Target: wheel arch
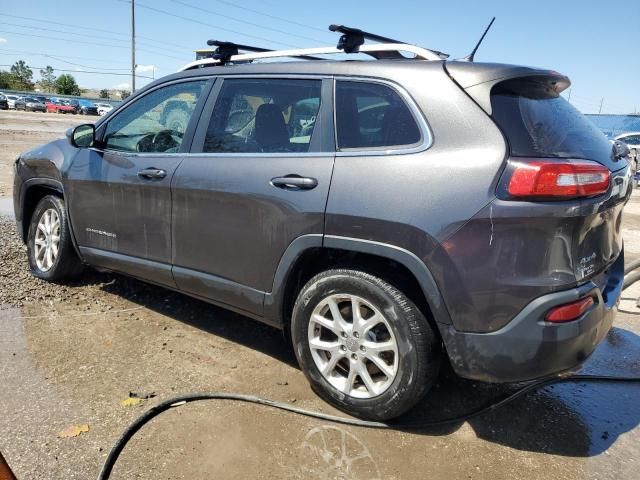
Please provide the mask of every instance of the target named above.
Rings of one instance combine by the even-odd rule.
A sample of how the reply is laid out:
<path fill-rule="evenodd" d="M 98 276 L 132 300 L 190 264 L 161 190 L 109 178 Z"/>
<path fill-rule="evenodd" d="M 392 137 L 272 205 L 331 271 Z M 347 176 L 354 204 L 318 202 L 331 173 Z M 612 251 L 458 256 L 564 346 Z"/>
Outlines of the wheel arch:
<path fill-rule="evenodd" d="M 288 334 L 291 314 L 295 300 L 299 291 L 309 279 L 322 271 L 332 268 L 357 268 L 380 277 L 395 285 L 407 295 L 423 312 L 434 328 L 439 333 L 438 323 L 451 324 L 450 317 L 433 276 L 426 265 L 414 254 L 402 248 L 392 245 L 360 239 L 334 236 L 318 235 L 303 235 L 292 242 L 281 259 L 276 271 L 272 291 L 265 295 L 264 313 L 269 323 L 279 325 Z"/>
<path fill-rule="evenodd" d="M 22 186 L 20 194 L 21 222 L 22 227 L 20 232 L 22 241 L 26 243 L 31 218 L 39 201 L 47 195 L 54 195 L 64 199 L 64 192 L 62 184 L 58 180 L 46 178 L 33 178 L 26 181 Z"/>

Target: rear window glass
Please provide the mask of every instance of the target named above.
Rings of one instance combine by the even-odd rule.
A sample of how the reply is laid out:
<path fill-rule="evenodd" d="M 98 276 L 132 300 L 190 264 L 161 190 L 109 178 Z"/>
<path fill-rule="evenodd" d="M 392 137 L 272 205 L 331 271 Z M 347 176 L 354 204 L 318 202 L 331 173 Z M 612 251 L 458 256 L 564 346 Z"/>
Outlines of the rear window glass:
<path fill-rule="evenodd" d="M 576 158 L 598 160 L 606 160 L 611 158 L 612 146 L 603 133 L 576 109 L 556 92 L 547 82 L 518 79 L 503 82 L 494 87 L 491 94 L 492 116 L 506 136 L 511 148 L 511 155 L 520 156 Z"/>
<path fill-rule="evenodd" d="M 396 91 L 385 85 L 372 83 L 349 81 L 338 81 L 336 88 L 336 114 L 338 149 L 364 149 L 401 146 L 416 144 L 421 140 L 421 133 L 412 114 L 407 106 Z"/>

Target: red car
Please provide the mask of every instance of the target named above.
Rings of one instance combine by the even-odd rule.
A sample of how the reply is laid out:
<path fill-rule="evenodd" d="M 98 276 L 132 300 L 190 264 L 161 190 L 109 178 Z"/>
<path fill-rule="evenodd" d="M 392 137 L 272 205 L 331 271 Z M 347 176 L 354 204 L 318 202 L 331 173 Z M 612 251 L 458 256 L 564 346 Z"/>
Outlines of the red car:
<path fill-rule="evenodd" d="M 62 114 L 70 113 L 77 114 L 76 108 L 72 105 L 58 101 L 49 101 L 45 103 L 46 107 L 46 111 L 49 113 L 64 113 Z"/>

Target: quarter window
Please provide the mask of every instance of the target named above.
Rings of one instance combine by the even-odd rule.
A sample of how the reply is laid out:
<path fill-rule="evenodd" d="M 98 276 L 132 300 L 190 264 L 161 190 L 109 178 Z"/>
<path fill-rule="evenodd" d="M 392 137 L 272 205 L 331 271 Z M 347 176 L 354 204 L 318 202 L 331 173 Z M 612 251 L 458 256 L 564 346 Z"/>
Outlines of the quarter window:
<path fill-rule="evenodd" d="M 395 90 L 386 85 L 373 83 L 350 81 L 338 81 L 336 85 L 336 122 L 338 149 L 370 149 L 413 145 L 421 141 L 421 133 L 413 115 L 406 104 Z"/>
<path fill-rule="evenodd" d="M 218 96 L 204 142 L 203 151 L 213 153 L 247 153 L 308 152 L 315 127 L 320 106 L 321 80 L 257 79 L 226 79 Z"/>
<path fill-rule="evenodd" d="M 106 148 L 127 152 L 153 152 L 174 153 L 179 151 L 186 129 L 206 81 L 194 81 L 166 86 L 153 91 L 137 100 L 116 115 L 107 125 L 104 138 Z"/>

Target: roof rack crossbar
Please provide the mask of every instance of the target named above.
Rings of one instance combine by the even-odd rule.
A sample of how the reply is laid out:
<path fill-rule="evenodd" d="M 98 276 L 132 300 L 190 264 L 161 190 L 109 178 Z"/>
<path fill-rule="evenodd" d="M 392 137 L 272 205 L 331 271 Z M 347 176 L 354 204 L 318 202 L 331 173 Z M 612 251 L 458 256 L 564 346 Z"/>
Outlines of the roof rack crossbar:
<path fill-rule="evenodd" d="M 339 40 L 337 48 L 345 51 L 345 53 L 353 53 L 357 51 L 358 47 L 364 44 L 365 39 L 375 41 L 381 43 L 392 43 L 396 44 L 407 43 L 354 28 L 341 25 L 331 24 L 328 29 L 333 32 L 337 32 L 342 34 Z"/>
<path fill-rule="evenodd" d="M 363 50 L 358 48 L 363 45 L 366 39 L 384 44 L 408 44 L 408 43 L 362 30 L 357 28 L 340 25 L 332 24 L 328 27 L 330 31 L 340 33 L 342 34 L 338 42 L 337 48 L 344 51 L 346 53 L 356 53 Z M 436 50 L 429 49 L 442 59 L 446 59 L 450 55 Z"/>
<path fill-rule="evenodd" d="M 344 51 L 335 47 L 319 47 L 315 48 L 284 50 L 279 50 L 233 55 L 228 61 L 238 63 L 264 59 L 289 57 L 294 58 L 303 58 L 318 55 L 344 54 Z M 439 61 L 443 59 L 436 53 L 430 50 L 409 44 L 401 43 L 394 44 L 388 43 L 383 44 L 366 44 L 358 47 L 358 52 L 370 55 L 376 58 L 390 58 L 387 54 L 399 54 L 399 52 L 404 52 L 412 54 L 419 60 L 426 60 Z M 220 59 L 210 58 L 206 58 L 189 63 L 179 70 L 181 71 L 203 67 L 220 65 L 225 64 Z"/>

